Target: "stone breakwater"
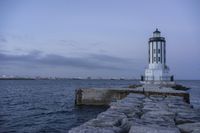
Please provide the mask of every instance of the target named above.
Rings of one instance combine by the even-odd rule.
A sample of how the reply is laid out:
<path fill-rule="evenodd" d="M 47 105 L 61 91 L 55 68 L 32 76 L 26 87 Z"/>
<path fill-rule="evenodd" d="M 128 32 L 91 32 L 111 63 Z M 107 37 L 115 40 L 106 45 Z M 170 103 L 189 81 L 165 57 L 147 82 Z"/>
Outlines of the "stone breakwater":
<path fill-rule="evenodd" d="M 185 102 L 183 97 L 177 96 L 148 95 L 141 94 L 137 94 L 131 93 L 124 98 L 115 102 L 110 102 L 110 108 L 103 112 L 99 114 L 96 118 L 89 121 L 81 125 L 70 130 L 69 133 L 200 133 L 200 111 L 193 109 L 189 103 Z"/>

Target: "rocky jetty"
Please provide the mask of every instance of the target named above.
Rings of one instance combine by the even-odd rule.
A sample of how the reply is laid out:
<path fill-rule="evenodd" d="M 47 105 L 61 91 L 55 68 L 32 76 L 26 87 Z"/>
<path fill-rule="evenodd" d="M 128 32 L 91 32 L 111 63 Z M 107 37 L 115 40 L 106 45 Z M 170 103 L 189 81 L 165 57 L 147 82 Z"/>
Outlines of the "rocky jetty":
<path fill-rule="evenodd" d="M 70 130 L 69 133 L 200 133 L 200 112 L 192 108 L 192 107 L 189 103 L 185 102 L 184 98 L 179 96 L 154 95 L 150 95 L 138 94 L 131 93 L 123 99 L 115 101 L 110 103 L 110 108 L 106 111 L 99 114 L 96 118 L 89 121 L 81 125 Z"/>

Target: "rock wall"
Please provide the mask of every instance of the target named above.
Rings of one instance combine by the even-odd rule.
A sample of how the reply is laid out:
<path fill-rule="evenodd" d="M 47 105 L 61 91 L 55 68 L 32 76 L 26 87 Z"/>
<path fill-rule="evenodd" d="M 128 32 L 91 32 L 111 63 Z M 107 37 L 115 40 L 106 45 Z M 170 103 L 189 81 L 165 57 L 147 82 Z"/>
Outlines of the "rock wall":
<path fill-rule="evenodd" d="M 89 121 L 81 125 L 70 130 L 69 133 L 200 133 L 200 112 L 192 108 L 192 106 L 184 101 L 183 97 L 173 96 L 151 95 L 148 96 L 143 94 L 134 94 L 132 93 L 123 99 L 119 100 L 115 102 L 110 103 L 110 108 L 106 111 L 99 114 L 96 118 Z"/>

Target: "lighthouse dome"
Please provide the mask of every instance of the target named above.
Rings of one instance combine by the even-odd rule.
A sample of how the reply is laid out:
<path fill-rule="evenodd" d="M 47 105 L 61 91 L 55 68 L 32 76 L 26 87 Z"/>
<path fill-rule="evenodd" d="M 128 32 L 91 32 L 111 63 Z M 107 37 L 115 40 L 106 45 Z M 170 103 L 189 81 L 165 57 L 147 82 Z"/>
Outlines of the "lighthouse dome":
<path fill-rule="evenodd" d="M 153 37 L 160 37 L 160 33 L 161 33 L 156 27 L 156 31 L 153 32 Z"/>

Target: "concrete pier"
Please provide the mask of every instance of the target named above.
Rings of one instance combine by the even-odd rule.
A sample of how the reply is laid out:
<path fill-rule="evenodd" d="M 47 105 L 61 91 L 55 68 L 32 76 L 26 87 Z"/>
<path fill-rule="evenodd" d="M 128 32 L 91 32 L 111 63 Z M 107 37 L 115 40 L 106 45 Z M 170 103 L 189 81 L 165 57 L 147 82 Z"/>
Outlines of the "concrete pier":
<path fill-rule="evenodd" d="M 154 95 L 163 96 L 179 96 L 183 98 L 185 102 L 189 103 L 189 94 L 185 91 L 175 90 L 169 87 L 167 87 L 156 85 L 143 85 L 145 86 L 134 88 L 81 88 L 76 90 L 75 95 L 76 96 L 75 100 L 75 104 L 78 105 L 108 105 L 112 102 L 124 98 L 130 93 L 143 94 L 146 96 Z"/>
<path fill-rule="evenodd" d="M 200 111 L 193 109 L 191 105 L 187 101 L 186 103 L 185 97 L 186 93 L 181 93 L 183 92 L 177 93 L 179 95 L 174 97 L 176 90 L 173 94 L 171 90 L 165 94 L 164 94 L 168 89 L 155 92 L 155 94 L 153 93 L 153 89 L 149 91 L 138 88 L 135 90 L 140 92 L 141 91 L 145 93 L 134 93 L 128 90 L 124 90 L 124 95 L 119 96 L 119 93 L 114 94 L 110 93 L 114 90 L 110 92 L 105 91 L 99 91 L 102 89 L 96 89 L 96 93 L 94 90 L 81 91 L 82 104 L 89 101 L 85 99 L 89 99 L 96 98 L 94 102 L 104 103 L 98 101 L 102 101 L 102 95 L 113 97 L 117 99 L 124 97 L 123 99 L 114 101 L 110 103 L 110 108 L 103 112 L 99 114 L 96 118 L 89 121 L 81 125 L 70 130 L 69 133 L 200 133 Z M 98 95 L 92 96 L 89 94 L 95 94 L 100 92 L 102 93 Z M 109 100 L 110 99 L 105 99 L 106 104 Z M 89 96 L 85 95 L 88 91 Z M 117 90 L 122 91 L 121 89 L 115 89 Z M 125 97 L 125 92 L 130 94 L 126 94 Z M 89 103 L 93 103 L 90 100 Z"/>

